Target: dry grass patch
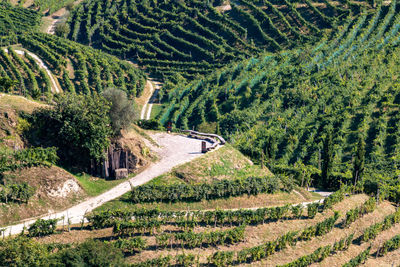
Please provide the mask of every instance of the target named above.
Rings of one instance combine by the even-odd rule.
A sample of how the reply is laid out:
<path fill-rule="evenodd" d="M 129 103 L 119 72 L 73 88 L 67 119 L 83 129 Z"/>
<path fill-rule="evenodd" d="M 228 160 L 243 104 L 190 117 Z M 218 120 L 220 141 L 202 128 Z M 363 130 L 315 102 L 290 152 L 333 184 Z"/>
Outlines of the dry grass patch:
<path fill-rule="evenodd" d="M 280 265 L 293 261 L 302 256 L 310 254 L 320 247 L 330 245 L 339 240 L 354 233 L 356 237 L 362 234 L 365 229 L 376 222 L 383 220 L 383 218 L 396 210 L 389 202 L 384 202 L 379 205 L 375 211 L 362 217 L 352 224 L 347 228 L 336 227 L 329 233 L 324 236 L 316 238 L 307 242 L 300 242 L 294 247 L 275 254 L 270 257 L 266 260 L 262 261 L 260 266 L 270 266 L 279 264 Z M 323 266 L 340 266 L 348 260 L 344 259 L 340 260 L 328 257 L 324 262 Z M 343 209 L 338 209 L 342 215 L 338 222 L 341 223 L 345 216 L 346 211 L 360 205 L 365 199 L 353 204 L 357 204 L 350 207 L 350 205 Z M 339 204 L 345 204 L 343 202 Z M 358 255 L 356 254 L 351 256 Z"/>
<path fill-rule="evenodd" d="M 0 93 L 0 104 L 1 110 L 11 109 L 17 111 L 21 111 L 29 113 L 32 113 L 35 109 L 47 106 L 47 105 L 41 103 L 36 101 L 30 100 L 24 97 L 20 96 L 10 95 L 2 93 Z"/>
<path fill-rule="evenodd" d="M 153 93 L 152 89 L 151 91 L 152 86 L 151 81 L 147 81 L 143 92 L 140 97 L 135 99 L 136 104 L 137 104 L 139 109 L 137 110 L 141 110 L 143 107 L 148 101 L 152 95 Z"/>
<path fill-rule="evenodd" d="M 60 243 L 64 244 L 73 243 L 81 243 L 89 239 L 98 239 L 107 238 L 112 236 L 112 228 L 102 229 L 93 231 L 84 229 L 85 230 L 79 230 L 80 226 L 71 227 L 71 229 L 68 233 L 67 228 L 65 224 L 64 229 L 65 231 L 55 234 L 48 236 L 37 238 L 36 239 L 38 242 L 46 244 L 49 243 Z M 60 232 L 64 228 L 59 228 Z"/>

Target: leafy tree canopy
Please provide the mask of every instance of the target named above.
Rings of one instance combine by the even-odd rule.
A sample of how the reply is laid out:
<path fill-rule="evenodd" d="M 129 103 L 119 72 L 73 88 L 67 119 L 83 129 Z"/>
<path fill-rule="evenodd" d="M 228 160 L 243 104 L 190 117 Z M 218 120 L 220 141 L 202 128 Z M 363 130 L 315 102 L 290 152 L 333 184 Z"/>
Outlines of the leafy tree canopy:
<path fill-rule="evenodd" d="M 103 92 L 103 96 L 110 104 L 110 108 L 108 114 L 110 118 L 111 122 L 111 126 L 114 136 L 120 135 L 121 130 L 127 128 L 133 121 L 135 117 L 135 113 L 134 106 L 133 102 L 128 99 L 127 95 L 124 91 L 114 88 L 108 88 Z"/>
<path fill-rule="evenodd" d="M 45 146 L 53 146 L 58 147 L 58 154 L 63 165 L 72 166 L 87 167 L 92 159 L 98 161 L 102 159 L 106 150 L 110 143 L 110 138 L 112 131 L 109 115 L 110 106 L 107 100 L 103 96 L 96 94 L 89 96 L 70 94 L 56 95 L 54 107 L 48 108 L 43 108 L 35 111 L 31 117 L 33 127 L 29 130 L 28 137 L 33 144 Z"/>

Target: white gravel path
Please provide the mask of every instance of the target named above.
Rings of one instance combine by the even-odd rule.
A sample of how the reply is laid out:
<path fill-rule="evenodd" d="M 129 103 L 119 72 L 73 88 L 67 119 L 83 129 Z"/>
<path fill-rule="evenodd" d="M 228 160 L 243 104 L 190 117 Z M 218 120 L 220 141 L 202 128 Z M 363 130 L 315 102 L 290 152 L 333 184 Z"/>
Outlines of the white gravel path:
<path fill-rule="evenodd" d="M 146 114 L 147 107 L 148 109 L 149 102 L 153 94 L 154 90 L 154 89 L 153 85 L 151 81 L 147 80 L 147 84 L 149 87 L 150 93 L 148 99 L 146 99 L 146 102 L 142 108 L 141 112 L 140 119 L 149 119 L 150 117 L 152 105 L 149 107 L 149 110 Z"/>
<path fill-rule="evenodd" d="M 25 55 L 25 53 L 26 53 L 32 57 L 36 62 L 39 67 L 40 68 L 44 69 L 49 77 L 51 84 L 51 89 L 53 93 L 60 93 L 61 91 L 54 78 L 53 75 L 45 63 L 35 54 L 31 52 L 28 52 L 15 49 L 17 50 L 13 50 L 19 55 Z M 3 50 L 7 53 L 8 53 L 8 49 L 6 48 Z"/>
<path fill-rule="evenodd" d="M 47 66 L 37 55 L 32 53 L 33 52 L 27 52 L 20 50 L 15 50 L 16 53 L 22 55 L 23 55 L 26 53 L 32 57 L 35 60 L 39 67 L 40 68 L 44 69 L 49 77 L 49 80 L 50 78 L 52 88 L 51 88 L 53 93 L 60 93 L 61 91 L 54 78 L 53 75 Z"/>
<path fill-rule="evenodd" d="M 107 202 L 121 196 L 127 192 L 129 192 L 132 186 L 139 186 L 169 171 L 176 166 L 190 161 L 202 155 L 200 152 L 201 146 L 201 141 L 196 139 L 192 139 L 185 136 L 162 133 L 155 133 L 150 136 L 161 146 L 157 149 L 161 160 L 152 165 L 145 170 L 128 181 L 122 183 L 108 191 L 96 197 L 91 198 L 81 203 L 66 210 L 52 214 L 40 217 L 41 218 L 45 219 L 54 218 L 69 218 L 71 224 L 81 223 L 85 214 Z M 13 235 L 21 233 L 25 225 L 27 227 L 35 221 L 39 217 L 16 225 L 5 227 L 5 235 Z M 58 223 L 62 226 L 62 220 Z"/>

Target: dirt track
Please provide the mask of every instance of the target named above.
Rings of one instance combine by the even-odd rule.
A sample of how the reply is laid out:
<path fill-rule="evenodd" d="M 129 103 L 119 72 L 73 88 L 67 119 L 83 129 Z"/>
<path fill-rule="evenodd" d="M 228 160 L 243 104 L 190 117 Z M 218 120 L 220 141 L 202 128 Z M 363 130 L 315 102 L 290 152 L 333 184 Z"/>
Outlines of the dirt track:
<path fill-rule="evenodd" d="M 152 104 L 150 103 L 149 102 L 154 92 L 154 88 L 152 82 L 148 80 L 146 82 L 149 89 L 148 96 L 148 97 L 145 101 L 145 103 L 142 108 L 141 112 L 140 119 L 145 119 L 149 120 L 150 119 Z"/>
<path fill-rule="evenodd" d="M 108 191 L 96 197 L 91 198 L 77 205 L 66 210 L 49 215 L 40 217 L 44 219 L 55 218 L 69 218 L 71 224 L 81 223 L 85 213 L 89 212 L 107 202 L 116 198 L 117 198 L 130 191 L 131 186 L 139 186 L 169 171 L 174 167 L 192 160 L 202 155 L 200 152 L 201 144 L 201 140 L 193 139 L 179 135 L 174 135 L 163 133 L 158 133 L 150 135 L 161 147 L 154 148 L 161 158 L 158 162 L 152 165 L 141 173 L 132 178 L 128 181 L 122 183 Z M 5 235 L 14 235 L 22 232 L 24 226 L 28 226 L 34 222 L 37 218 L 15 225 L 9 226 L 5 228 Z M 58 223 L 62 224 L 62 220 Z"/>

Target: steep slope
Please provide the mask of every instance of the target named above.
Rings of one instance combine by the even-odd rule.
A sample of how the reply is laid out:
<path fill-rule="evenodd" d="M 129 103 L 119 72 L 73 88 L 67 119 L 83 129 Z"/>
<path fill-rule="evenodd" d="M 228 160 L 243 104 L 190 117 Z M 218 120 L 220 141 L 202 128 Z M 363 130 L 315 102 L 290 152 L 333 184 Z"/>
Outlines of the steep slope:
<path fill-rule="evenodd" d="M 68 38 L 103 50 L 118 57 L 135 61 L 153 74 L 176 78 L 174 74 L 178 73 L 188 78 L 207 73 L 239 58 L 245 58 L 263 51 L 278 51 L 316 41 L 329 32 L 334 33 L 342 23 L 355 17 L 361 10 L 370 8 L 366 2 L 336 2 L 332 5 L 329 1 L 313 2 L 307 0 L 295 1 L 280 0 L 271 2 L 267 0 L 249 1 L 245 0 L 231 1 L 223 9 L 217 6 L 221 1 L 161 1 L 128 0 L 107 2 L 96 0 L 91 0 L 82 3 L 74 9 L 69 19 L 70 32 Z"/>
<path fill-rule="evenodd" d="M 127 92 L 130 97 L 135 97 L 140 95 L 145 85 L 145 74 L 136 68 L 131 64 L 104 53 L 58 37 L 52 35 L 36 33 L 27 35 L 19 35 L 18 40 L 22 47 L 17 47 L 0 50 L 0 75 L 17 81 L 14 91 L 25 96 L 29 95 L 35 98 L 45 95 L 50 95 L 55 83 L 65 91 L 87 94 L 94 92 L 101 92 L 104 88 L 111 87 L 116 87 Z M 32 53 L 41 59 L 51 72 L 51 76 L 45 69 L 39 67 L 37 60 L 32 55 Z M 29 53 L 18 52 L 26 49 Z"/>
<path fill-rule="evenodd" d="M 207 125 L 227 137 L 240 148 L 242 152 L 258 160 L 264 160 L 270 163 L 287 165 L 301 162 L 316 167 L 320 166 L 320 156 L 326 134 L 332 132 L 334 147 L 334 169 L 343 173 L 352 168 L 352 160 L 356 146 L 360 138 L 366 142 L 366 160 L 369 167 L 390 172 L 397 168 L 399 152 L 399 133 L 396 126 L 399 116 L 399 89 L 397 84 L 399 60 L 398 56 L 400 35 L 399 31 L 400 25 L 399 4 L 394 0 L 389 7 L 379 5 L 375 13 L 361 15 L 358 20 L 351 22 L 331 40 L 325 40 L 315 47 L 308 47 L 278 54 L 259 57 L 233 64 L 202 79 L 189 83 L 166 87 L 163 93 L 166 107 L 158 119 L 164 124 L 169 121 L 182 128 L 200 127 Z"/>
<path fill-rule="evenodd" d="M 21 152 L 22 153 L 26 150 L 27 146 L 23 137 L 22 133 L 30 124 L 20 116 L 20 112 L 31 113 L 38 108 L 45 107 L 45 105 L 25 98 L 20 96 L 15 96 L 0 94 L 0 159 L 1 163 L 0 168 L 0 225 L 5 225 L 17 221 L 43 214 L 46 214 L 58 209 L 68 207 L 80 199 L 84 198 L 86 194 L 75 177 L 66 171 L 56 166 L 43 162 L 34 161 L 37 156 L 34 152 L 26 158 L 21 154 L 23 160 L 27 160 L 28 164 L 8 168 L 9 162 L 6 160 L 9 154 Z M 10 188 L 15 185 L 20 185 L 25 183 L 34 190 L 34 195 L 30 197 L 27 203 L 11 200 L 4 199 L 4 193 L 7 192 L 7 186 Z M 16 160 L 10 164 L 16 163 Z"/>

